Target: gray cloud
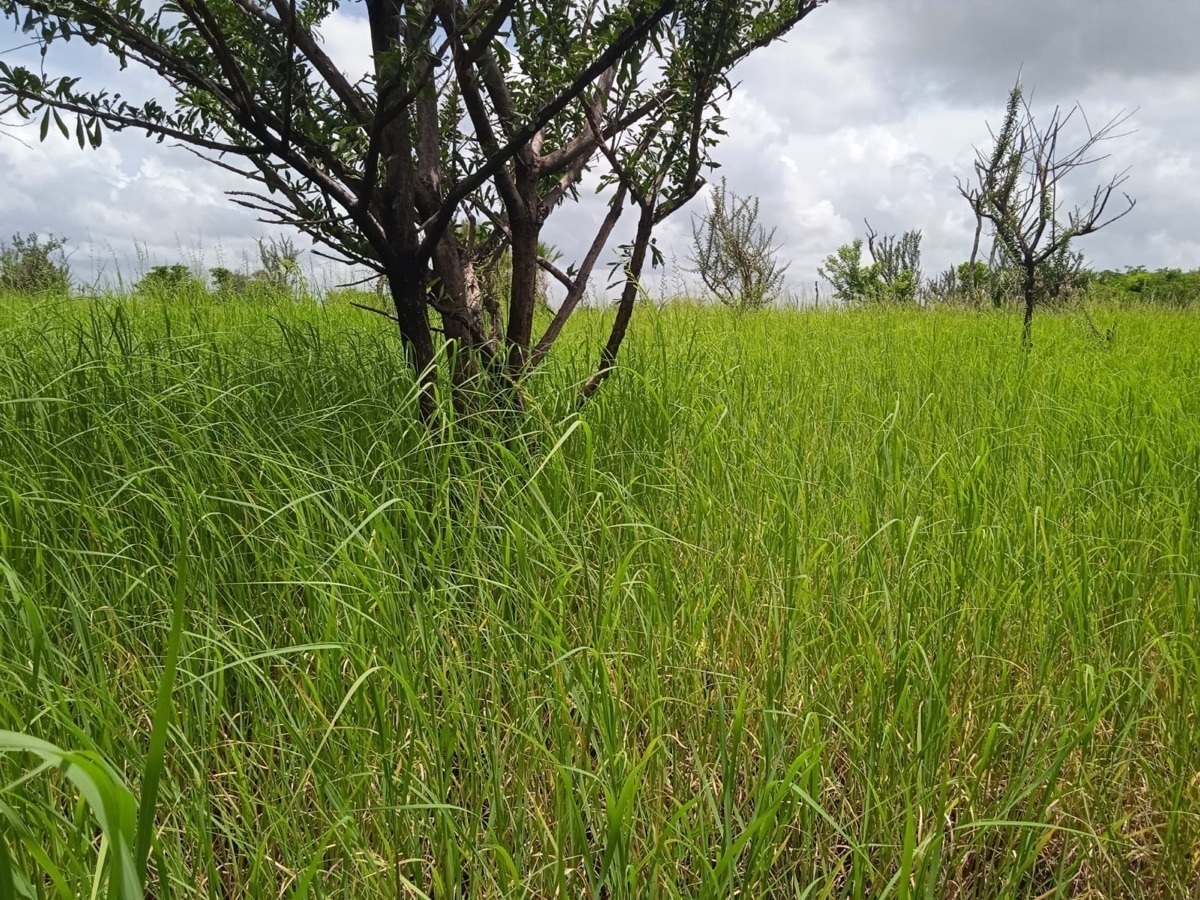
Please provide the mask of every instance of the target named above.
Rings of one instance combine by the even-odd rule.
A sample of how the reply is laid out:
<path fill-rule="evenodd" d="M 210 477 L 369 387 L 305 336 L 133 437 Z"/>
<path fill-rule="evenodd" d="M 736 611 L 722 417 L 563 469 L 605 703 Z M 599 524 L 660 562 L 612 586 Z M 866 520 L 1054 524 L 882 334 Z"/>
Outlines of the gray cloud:
<path fill-rule="evenodd" d="M 877 16 L 879 64 L 890 69 L 894 79 L 927 83 L 943 94 L 972 102 L 989 102 L 997 86 L 1012 82 L 1020 65 L 1035 75 L 1041 88 L 1054 96 L 1085 90 L 1097 82 L 1129 78 L 1157 80 L 1196 73 L 1195 35 L 1200 34 L 1200 5 L 1190 0 L 1085 0 L 1013 0 L 985 3 L 957 0 L 857 0 L 862 13 Z"/>

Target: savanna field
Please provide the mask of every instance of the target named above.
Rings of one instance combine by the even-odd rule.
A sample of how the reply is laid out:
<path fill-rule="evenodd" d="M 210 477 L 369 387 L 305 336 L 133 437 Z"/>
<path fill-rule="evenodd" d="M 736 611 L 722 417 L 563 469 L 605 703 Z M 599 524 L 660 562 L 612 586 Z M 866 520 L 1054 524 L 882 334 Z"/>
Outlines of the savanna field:
<path fill-rule="evenodd" d="M 924 897 L 1188 898 L 1200 891 L 1200 316 L 1190 312 L 1097 310 L 1098 335 L 1077 312 L 1039 316 L 1028 354 L 1014 314 L 916 310 L 731 313 L 689 306 L 639 309 L 618 373 L 579 411 L 572 387 L 590 374 L 607 317 L 581 312 L 548 368 L 531 383 L 522 439 L 499 440 L 483 423 L 420 424 L 397 336 L 385 320 L 346 306 L 0 300 L 0 731 L 0 892 L 37 897 L 122 896 L 133 857 L 150 853 L 150 897 Z"/>

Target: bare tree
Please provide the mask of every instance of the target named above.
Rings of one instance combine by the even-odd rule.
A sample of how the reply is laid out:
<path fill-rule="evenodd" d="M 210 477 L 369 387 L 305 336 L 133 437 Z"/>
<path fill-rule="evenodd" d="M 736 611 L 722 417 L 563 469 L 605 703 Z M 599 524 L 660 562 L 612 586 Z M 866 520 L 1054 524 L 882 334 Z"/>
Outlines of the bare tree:
<path fill-rule="evenodd" d="M 1098 128 L 1092 126 L 1078 104 L 1068 110 L 1056 106 L 1046 123 L 1038 124 L 1019 80 L 1011 91 L 1004 123 L 998 133 L 989 129 L 993 144 L 990 154 L 978 150 L 974 167 L 977 183 L 959 181 L 959 190 L 980 219 L 990 221 L 1001 253 L 1021 270 L 1024 308 L 1023 344 L 1030 345 L 1034 306 L 1046 294 L 1042 279 L 1043 267 L 1051 260 L 1062 259 L 1073 239 L 1099 231 L 1128 214 L 1137 202 L 1124 192 L 1123 210 L 1110 214 L 1110 203 L 1127 179 L 1127 169 L 1094 189 L 1089 203 L 1068 207 L 1060 195 L 1065 179 L 1077 170 L 1109 158 L 1098 151 L 1102 144 L 1125 135 L 1121 130 L 1133 113 L 1120 113 Z M 1074 147 L 1067 146 L 1068 128 L 1074 119 L 1080 121 L 1085 132 Z"/>
<path fill-rule="evenodd" d="M 964 195 L 977 219 L 969 261 L 967 289 L 972 303 L 977 302 L 978 290 L 976 265 L 978 258 L 984 226 L 985 218 L 982 209 L 982 190 L 978 186 L 965 188 Z"/>
<path fill-rule="evenodd" d="M 759 221 L 759 198 L 751 196 L 742 197 L 728 190 L 726 181 L 723 177 L 713 188 L 708 206 L 703 214 L 692 216 L 692 251 L 688 258 L 693 272 L 699 275 L 707 289 L 725 305 L 741 310 L 762 307 L 780 293 L 788 266 L 777 259 L 778 248 L 774 243 L 775 229 L 766 229 Z"/>

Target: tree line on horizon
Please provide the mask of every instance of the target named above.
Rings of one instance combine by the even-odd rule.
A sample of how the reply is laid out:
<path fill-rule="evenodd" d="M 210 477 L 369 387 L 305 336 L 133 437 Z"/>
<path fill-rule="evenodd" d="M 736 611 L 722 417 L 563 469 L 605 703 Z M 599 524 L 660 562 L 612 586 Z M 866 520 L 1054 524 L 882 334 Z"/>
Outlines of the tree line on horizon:
<path fill-rule="evenodd" d="M 1015 271 L 990 269 L 982 260 L 975 263 L 975 289 L 972 293 L 968 260 L 924 279 L 920 257 L 921 231 L 880 237 L 868 224 L 868 238 L 844 245 L 823 264 L 833 300 L 847 306 L 885 304 L 921 306 L 948 305 L 970 308 L 1013 308 L 1019 303 Z M 204 270 L 182 263 L 152 265 L 128 285 L 129 295 L 183 300 L 206 297 L 218 300 L 300 301 L 317 297 L 307 283 L 296 246 L 290 239 L 269 237 L 257 241 L 258 265 L 235 270 L 220 265 Z M 1047 307 L 1065 306 L 1078 297 L 1089 296 L 1120 303 L 1152 305 L 1184 309 L 1200 305 L 1200 269 L 1130 266 L 1119 269 L 1091 269 L 1080 254 L 1072 254 L 1069 267 L 1050 277 L 1058 287 L 1047 296 Z M 72 277 L 64 237 L 19 233 L 0 243 L 0 294 L 27 298 L 76 296 L 96 293 L 95 289 L 78 290 Z M 774 291 L 744 294 L 734 278 L 718 289 L 704 282 L 706 296 L 700 297 L 743 312 L 777 304 L 787 299 L 781 284 L 787 263 L 775 269 L 780 281 Z M 323 300 L 376 298 L 380 291 L 334 289 Z M 758 285 L 767 284 L 769 273 L 752 275 Z M 669 299 L 698 299 L 689 291 Z M 695 272 L 695 256 L 688 256 L 687 267 Z M 508 287 L 501 271 L 500 292 Z M 557 254 L 551 246 L 542 252 Z M 821 300 L 818 286 L 814 299 Z"/>

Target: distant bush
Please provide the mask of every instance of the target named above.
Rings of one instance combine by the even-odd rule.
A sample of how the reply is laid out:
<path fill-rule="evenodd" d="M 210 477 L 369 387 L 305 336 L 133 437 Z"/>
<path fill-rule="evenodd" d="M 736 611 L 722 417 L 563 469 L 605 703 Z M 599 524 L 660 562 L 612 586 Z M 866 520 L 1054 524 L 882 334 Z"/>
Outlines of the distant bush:
<path fill-rule="evenodd" d="M 972 280 L 972 266 L 969 260 L 961 263 L 953 270 L 960 284 L 965 288 L 969 288 Z M 976 261 L 974 265 L 974 281 L 977 288 L 986 285 L 989 272 L 987 264 L 981 261 Z"/>
<path fill-rule="evenodd" d="M 1172 268 L 1165 268 L 1151 271 L 1143 267 L 1132 267 L 1119 272 L 1107 270 L 1095 273 L 1092 284 L 1092 294 L 1097 297 L 1123 303 L 1135 303 L 1166 306 L 1177 308 L 1200 307 L 1200 270 L 1188 271 Z"/>
<path fill-rule="evenodd" d="M 922 299 L 929 304 L 951 305 L 971 308 L 988 307 L 1003 308 L 1015 303 L 1019 299 L 1020 271 L 1010 266 L 998 265 L 993 269 L 987 263 L 977 260 L 974 266 L 974 278 L 972 279 L 971 263 L 966 261 L 947 269 L 925 282 L 921 289 Z"/>
<path fill-rule="evenodd" d="M 248 293 L 251 285 L 251 276 L 222 267 L 215 267 L 209 270 L 214 290 L 221 298 L 238 297 L 243 296 Z"/>
<path fill-rule="evenodd" d="M 193 298 L 207 294 L 207 289 L 203 283 L 187 266 L 180 264 L 152 266 L 133 288 L 137 295 L 159 297 L 164 299 L 183 298 Z"/>
<path fill-rule="evenodd" d="M 979 306 L 979 299 L 987 285 L 988 271 L 986 264 L 978 261 L 975 265 L 974 292 L 972 292 L 971 265 L 968 261 L 947 269 L 927 281 L 921 288 L 922 297 L 925 303 L 974 307 Z"/>
<path fill-rule="evenodd" d="M 9 244 L 0 243 L 0 290 L 24 295 L 47 294 L 67 294 L 70 289 L 70 277 L 68 263 L 63 251 L 66 244 L 66 238 L 53 236 L 43 239 L 35 234 L 23 235 L 15 234 Z"/>
<path fill-rule="evenodd" d="M 306 294 L 305 280 L 298 259 L 301 252 L 294 245 L 290 238 L 264 238 L 257 242 L 261 267 L 252 273 L 237 272 L 224 267 L 216 267 L 210 270 L 213 287 L 218 297 L 225 299 L 269 300 L 298 299 Z"/>

